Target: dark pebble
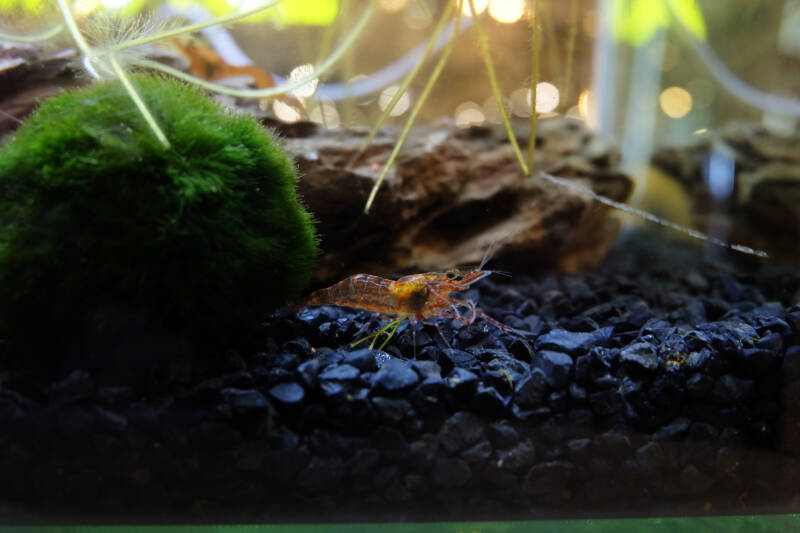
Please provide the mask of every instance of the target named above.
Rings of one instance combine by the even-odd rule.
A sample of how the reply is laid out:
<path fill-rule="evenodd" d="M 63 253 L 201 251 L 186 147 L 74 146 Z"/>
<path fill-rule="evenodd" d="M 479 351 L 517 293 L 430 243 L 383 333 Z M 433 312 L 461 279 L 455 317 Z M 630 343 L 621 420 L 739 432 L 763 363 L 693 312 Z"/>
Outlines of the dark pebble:
<path fill-rule="evenodd" d="M 410 366 L 419 374 L 421 379 L 425 380 L 430 378 L 437 379 L 441 378 L 441 367 L 435 361 L 419 360 L 411 361 Z"/>
<path fill-rule="evenodd" d="M 753 385 L 752 380 L 738 378 L 727 373 L 719 378 L 711 392 L 710 399 L 715 402 L 721 404 L 740 404 L 752 389 Z"/>
<path fill-rule="evenodd" d="M 418 375 L 406 362 L 393 358 L 385 362 L 373 376 L 371 381 L 373 388 L 390 393 L 395 393 L 409 390 L 415 386 L 420 380 Z"/>
<path fill-rule="evenodd" d="M 554 391 L 549 394 L 547 400 L 547 405 L 549 405 L 554 412 L 562 412 L 567 410 L 568 404 L 568 393 L 562 390 L 560 391 Z"/>
<path fill-rule="evenodd" d="M 54 383 L 51 388 L 51 395 L 55 401 L 64 403 L 78 401 L 91 396 L 94 391 L 94 383 L 88 372 L 81 370 L 76 370 Z"/>
<path fill-rule="evenodd" d="M 463 451 L 460 455 L 470 466 L 474 471 L 482 468 L 491 456 L 492 452 L 492 446 L 488 440 L 483 440 Z"/>
<path fill-rule="evenodd" d="M 673 439 L 681 435 L 687 431 L 691 425 L 691 421 L 689 418 L 681 416 L 676 418 L 668 424 L 660 428 L 652 437 L 656 440 Z"/>
<path fill-rule="evenodd" d="M 344 363 L 346 364 L 336 364 L 327 368 L 317 376 L 319 380 L 335 380 L 344 381 L 356 379 L 360 373 L 359 369 L 354 366 Z"/>
<path fill-rule="evenodd" d="M 538 464 L 530 468 L 525 478 L 523 490 L 528 496 L 535 497 L 553 494 L 557 494 L 567 488 L 571 475 L 575 468 L 573 464 L 566 461 L 555 460 Z"/>
<path fill-rule="evenodd" d="M 512 426 L 504 422 L 498 422 L 489 426 L 489 436 L 491 441 L 495 448 L 502 449 L 506 449 L 515 445 L 519 440 L 519 435 L 516 429 Z"/>
<path fill-rule="evenodd" d="M 347 390 L 347 388 L 342 382 L 338 381 L 333 381 L 327 380 L 325 381 L 320 381 L 319 388 L 325 398 L 331 399 L 336 398 L 340 398 L 344 395 Z"/>
<path fill-rule="evenodd" d="M 539 350 L 550 350 L 564 353 L 572 355 L 577 355 L 588 350 L 595 345 L 602 345 L 609 339 L 614 328 L 604 328 L 595 332 L 574 332 L 563 329 L 555 329 L 546 334 L 539 336 L 536 341 L 536 348 Z"/>
<path fill-rule="evenodd" d="M 466 411 L 461 411 L 456 413 L 446 420 L 439 433 L 439 443 L 447 450 L 454 453 L 462 450 L 475 443 L 484 436 L 484 426 L 482 422 L 478 417 L 471 413 Z"/>
<path fill-rule="evenodd" d="M 268 391 L 269 396 L 281 404 L 287 406 L 292 406 L 300 404 L 303 400 L 305 396 L 305 392 L 302 386 L 294 382 L 289 382 L 276 385 L 270 388 Z"/>
<path fill-rule="evenodd" d="M 610 388 L 608 389 L 589 394 L 588 399 L 588 403 L 592 411 L 596 414 L 602 416 L 609 416 L 619 411 L 622 406 L 622 399 L 619 392 L 615 389 Z"/>
<path fill-rule="evenodd" d="M 786 382 L 790 382 L 800 380 L 800 345 L 791 345 L 786 351 L 782 366 L 782 372 L 783 378 Z"/>
<path fill-rule="evenodd" d="M 475 395 L 470 403 L 473 409 L 478 413 L 488 417 L 495 418 L 499 417 L 505 413 L 507 405 L 510 403 L 510 395 L 503 395 L 494 387 L 487 386 L 479 382 Z"/>
<path fill-rule="evenodd" d="M 656 442 L 649 442 L 636 450 L 635 455 L 637 463 L 646 475 L 653 475 L 659 473 L 663 467 L 666 461 L 664 451 L 660 444 Z"/>
<path fill-rule="evenodd" d="M 233 413 L 243 414 L 264 411 L 271 407 L 269 403 L 262 393 L 256 390 L 248 389 L 225 388 L 219 391 L 226 405 L 229 406 Z"/>
<path fill-rule="evenodd" d="M 377 370 L 377 367 L 375 357 L 375 351 L 368 349 L 360 349 L 349 352 L 345 352 L 342 362 L 354 367 L 363 372 L 373 372 Z"/>
<path fill-rule="evenodd" d="M 449 373 L 445 379 L 445 383 L 446 387 L 452 390 L 457 394 L 466 396 L 470 396 L 476 391 L 479 380 L 477 375 L 467 370 L 460 368 L 453 368 L 453 370 Z"/>
<path fill-rule="evenodd" d="M 466 485 L 472 477 L 472 471 L 466 461 L 459 458 L 443 457 L 436 460 L 433 471 L 433 480 L 436 485 L 443 488 L 457 488 Z"/>
<path fill-rule="evenodd" d="M 340 482 L 344 478 L 345 470 L 343 460 L 339 457 L 335 456 L 326 458 L 315 456 L 310 462 L 297 476 L 296 482 L 298 486 L 310 492 L 320 492 L 335 489 Z"/>
<path fill-rule="evenodd" d="M 316 385 L 317 380 L 317 376 L 321 367 L 319 360 L 315 359 L 311 359 L 302 363 L 297 367 L 297 371 L 301 377 L 304 384 L 308 387 L 312 387 Z"/>
<path fill-rule="evenodd" d="M 372 399 L 372 403 L 376 410 L 384 420 L 392 424 L 400 422 L 406 415 L 410 414 L 412 408 L 410 402 L 404 399 L 400 399 L 380 397 L 376 397 Z"/>
<path fill-rule="evenodd" d="M 537 353 L 534 359 L 534 365 L 543 371 L 547 382 L 552 388 L 561 388 L 566 387 L 569 382 L 573 362 L 571 357 L 565 353 L 544 350 Z"/>
<path fill-rule="evenodd" d="M 548 386 L 544 371 L 536 367 L 531 373 L 523 378 L 516 386 L 514 396 L 514 402 L 522 408 L 533 408 L 542 404 L 548 389 Z"/>
<path fill-rule="evenodd" d="M 620 363 L 626 363 L 640 370 L 651 371 L 655 370 L 658 366 L 659 362 L 656 353 L 656 348 L 649 343 L 642 342 L 638 342 L 627 346 L 621 350 L 619 357 Z"/>
<path fill-rule="evenodd" d="M 312 348 L 310 343 L 307 339 L 303 338 L 298 338 L 285 342 L 282 347 L 283 351 L 296 354 L 302 357 L 305 357 L 312 353 L 311 348 Z"/>
<path fill-rule="evenodd" d="M 495 454 L 495 464 L 497 467 L 505 470 L 514 471 L 533 465 L 536 459 L 536 455 L 534 447 L 528 442 L 519 442 L 514 446 L 506 450 L 497 450 Z"/>

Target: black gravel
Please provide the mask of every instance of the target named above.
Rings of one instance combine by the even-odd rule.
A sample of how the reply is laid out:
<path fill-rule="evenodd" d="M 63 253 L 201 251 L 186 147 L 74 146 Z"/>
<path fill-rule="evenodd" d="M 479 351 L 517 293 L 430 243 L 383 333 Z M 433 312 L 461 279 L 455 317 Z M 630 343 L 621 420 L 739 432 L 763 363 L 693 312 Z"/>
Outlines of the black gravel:
<path fill-rule="evenodd" d="M 0 377 L 0 510 L 10 520 L 34 519 L 225 521 L 400 520 L 774 512 L 800 513 L 800 273 L 790 267 L 741 263 L 738 257 L 708 257 L 690 248 L 634 234 L 619 241 L 603 267 L 589 274 L 523 276 L 484 282 L 467 292 L 485 312 L 511 326 L 538 333 L 530 338 L 504 334 L 480 320 L 469 326 L 449 322 L 417 332 L 416 361 L 411 333 L 405 325 L 384 351 L 348 347 L 372 317 L 366 312 L 331 307 L 309 308 L 291 316 L 273 316 L 235 350 L 223 350 L 214 364 L 201 364 L 177 355 L 175 361 L 153 369 L 149 380 L 126 379 L 126 369 L 96 371 L 90 364 L 66 369 L 54 378 L 3 368 Z"/>

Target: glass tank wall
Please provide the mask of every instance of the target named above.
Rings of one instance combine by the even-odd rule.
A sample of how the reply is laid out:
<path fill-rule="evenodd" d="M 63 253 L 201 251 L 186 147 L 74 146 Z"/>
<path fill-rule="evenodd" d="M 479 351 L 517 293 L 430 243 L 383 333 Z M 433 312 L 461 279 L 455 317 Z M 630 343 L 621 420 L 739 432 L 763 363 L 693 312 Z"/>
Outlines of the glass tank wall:
<path fill-rule="evenodd" d="M 56 522 L 285 523 L 548 520 L 782 514 L 798 513 L 800 468 L 800 210 L 800 1 L 735 0 L 196 0 L 0 0 L 0 478 L 0 523 Z"/>

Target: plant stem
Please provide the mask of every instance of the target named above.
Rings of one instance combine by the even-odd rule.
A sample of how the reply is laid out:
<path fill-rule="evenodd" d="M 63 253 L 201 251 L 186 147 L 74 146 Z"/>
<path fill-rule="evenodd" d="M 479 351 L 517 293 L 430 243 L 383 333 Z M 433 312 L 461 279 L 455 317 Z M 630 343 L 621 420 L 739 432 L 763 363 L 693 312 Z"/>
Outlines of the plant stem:
<path fill-rule="evenodd" d="M 348 164 L 348 167 L 354 163 L 364 152 L 370 144 L 381 127 L 411 83 L 423 65 L 427 60 L 447 21 L 450 17 L 453 9 L 454 3 L 448 0 L 447 5 L 428 42 L 419 61 L 407 75 L 393 96 L 389 103 L 382 111 L 377 121 L 373 126 L 361 147 Z"/>
<path fill-rule="evenodd" d="M 262 5 L 242 12 L 235 12 L 228 15 L 213 18 L 207 21 L 193 24 L 157 34 L 139 38 L 124 42 L 116 45 L 106 51 L 108 53 L 114 53 L 129 48 L 139 46 L 160 40 L 194 32 L 210 26 L 228 24 L 249 17 L 274 6 L 284 0 L 269 0 Z"/>
<path fill-rule="evenodd" d="M 214 92 L 242 98 L 266 98 L 283 94 L 302 86 L 320 77 L 326 72 L 341 58 L 344 53 L 353 43 L 361 33 L 373 12 L 378 0 L 371 0 L 369 5 L 345 40 L 322 65 L 306 77 L 279 86 L 266 89 L 235 89 L 201 79 L 158 62 L 144 59 L 137 62 L 139 65 L 164 72 L 178 78 Z"/>
<path fill-rule="evenodd" d="M 398 155 L 411 128 L 416 117 L 426 100 L 448 60 L 460 31 L 460 25 L 462 13 L 461 10 L 462 0 L 459 0 L 456 16 L 454 32 L 435 67 L 412 110 L 401 134 L 370 193 L 364 209 L 365 215 L 369 212 L 379 189 L 385 177 Z"/>
<path fill-rule="evenodd" d="M 576 44 L 578 24 L 578 17 L 577 0 L 571 0 L 569 13 L 570 25 L 567 47 L 566 70 L 564 85 L 561 92 L 562 96 L 562 102 L 568 106 L 570 90 L 575 46 Z"/>
<path fill-rule="evenodd" d="M 537 125 L 537 113 L 536 109 L 537 101 L 537 86 L 539 81 L 540 69 L 540 47 L 541 35 L 540 4 L 541 0 L 532 0 L 533 8 L 531 26 L 532 31 L 531 40 L 531 79 L 530 83 L 531 97 L 531 108 L 529 132 L 528 155 L 528 162 L 530 169 L 529 174 L 533 172 L 535 157 L 535 148 Z"/>
<path fill-rule="evenodd" d="M 468 0 L 480 48 L 487 71 L 494 98 L 515 154 L 525 175 L 529 175 L 529 170 L 524 157 L 520 149 L 503 104 L 502 97 L 497 81 L 486 38 L 481 25 L 480 18 L 475 7 L 474 0 Z"/>
<path fill-rule="evenodd" d="M 163 132 L 136 90 L 130 81 L 127 75 L 116 59 L 114 55 L 109 55 L 109 60 L 114 71 L 119 78 L 121 82 L 143 116 L 148 125 L 165 148 L 170 148 L 170 143 L 166 136 Z"/>

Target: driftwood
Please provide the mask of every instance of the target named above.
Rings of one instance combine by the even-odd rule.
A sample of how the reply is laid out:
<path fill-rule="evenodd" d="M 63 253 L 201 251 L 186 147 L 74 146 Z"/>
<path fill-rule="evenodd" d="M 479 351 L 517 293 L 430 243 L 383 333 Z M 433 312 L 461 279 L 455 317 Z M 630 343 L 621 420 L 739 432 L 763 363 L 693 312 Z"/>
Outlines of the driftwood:
<path fill-rule="evenodd" d="M 351 131 L 332 132 L 304 125 L 278 128 L 287 137 L 284 144 L 296 159 L 301 175 L 299 188 L 307 205 L 317 218 L 324 252 L 317 271 L 317 281 L 328 282 L 358 271 L 386 275 L 412 271 L 431 271 L 459 265 L 479 263 L 490 245 L 495 244 L 497 263 L 516 271 L 542 268 L 572 271 L 592 267 L 601 260 L 617 230 L 617 223 L 607 218 L 607 208 L 588 197 L 535 177 L 524 177 L 507 139 L 499 135 L 500 129 L 474 128 L 463 131 L 447 121 L 417 130 L 407 144 L 367 216 L 362 209 L 382 165 L 387 159 L 396 139 L 391 134 L 378 137 L 359 161 L 347 169 L 347 165 L 363 141 L 363 134 Z M 581 185 L 618 201 L 625 201 L 633 187 L 629 179 L 615 170 L 618 154 L 588 132 L 580 121 L 560 118 L 540 121 L 537 143 L 536 168 L 564 177 L 574 177 Z M 521 143 L 527 143 L 526 132 L 518 136 Z"/>
<path fill-rule="evenodd" d="M 362 212 L 370 191 L 395 142 L 394 130 L 380 134 L 359 161 L 348 168 L 348 164 L 364 140 L 364 130 L 329 130 L 307 121 L 287 125 L 265 115 L 254 101 L 225 102 L 254 115 L 284 138 L 284 144 L 295 158 L 300 172 L 299 191 L 317 219 L 322 251 L 314 281 L 325 284 L 359 271 L 388 276 L 405 272 L 438 270 L 459 265 L 478 264 L 491 244 L 496 244 L 494 264 L 519 272 L 534 268 L 572 271 L 592 267 L 602 259 L 618 225 L 607 217 L 608 208 L 585 196 L 535 177 L 524 176 L 500 127 L 461 129 L 446 121 L 419 129 L 410 137 L 368 216 Z M 616 170 L 618 155 L 577 121 L 569 119 L 540 120 L 537 138 L 536 169 L 578 180 L 582 185 L 615 200 L 624 202 L 633 187 L 631 181 Z M 74 51 L 47 55 L 31 45 L 0 45 L 0 108 L 19 119 L 30 114 L 38 100 L 89 81 L 71 68 Z M 0 115 L 0 139 L 18 126 L 14 119 Z M 522 145 L 527 144 L 527 126 L 521 123 L 517 136 Z"/>

